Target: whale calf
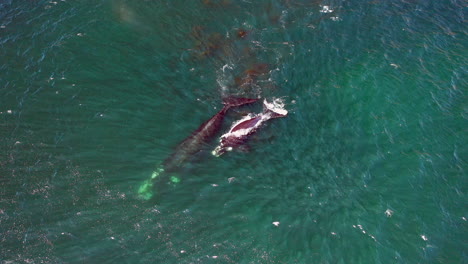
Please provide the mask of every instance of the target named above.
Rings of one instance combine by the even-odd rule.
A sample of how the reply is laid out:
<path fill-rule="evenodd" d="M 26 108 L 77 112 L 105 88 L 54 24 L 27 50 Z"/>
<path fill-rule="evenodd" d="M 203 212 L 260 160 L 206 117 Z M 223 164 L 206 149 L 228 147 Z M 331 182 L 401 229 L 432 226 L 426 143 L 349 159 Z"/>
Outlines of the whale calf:
<path fill-rule="evenodd" d="M 255 102 L 259 99 L 243 98 L 230 97 L 223 100 L 224 107 L 221 110 L 208 120 L 201 124 L 197 130 L 196 130 L 188 137 L 179 144 L 171 155 L 152 173 L 151 178 L 147 180 L 139 187 L 138 192 L 139 196 L 144 199 L 150 199 L 153 194 L 153 186 L 156 181 L 171 181 L 175 182 L 180 181 L 175 177 L 170 177 L 170 173 L 181 167 L 185 161 L 193 155 L 201 150 L 203 146 L 216 136 L 220 129 L 225 116 L 227 112 L 230 108 Z"/>
<path fill-rule="evenodd" d="M 252 134 L 254 134 L 263 123 L 273 118 L 277 118 L 286 116 L 288 112 L 284 107 L 284 104 L 278 99 L 274 100 L 270 103 L 265 99 L 263 103 L 264 109 L 262 113 L 256 114 L 249 114 L 240 120 L 234 122 L 229 131 L 220 137 L 219 144 L 211 153 L 215 156 L 219 156 L 223 154 L 227 151 L 231 151 L 234 148 L 242 146 L 248 139 Z"/>

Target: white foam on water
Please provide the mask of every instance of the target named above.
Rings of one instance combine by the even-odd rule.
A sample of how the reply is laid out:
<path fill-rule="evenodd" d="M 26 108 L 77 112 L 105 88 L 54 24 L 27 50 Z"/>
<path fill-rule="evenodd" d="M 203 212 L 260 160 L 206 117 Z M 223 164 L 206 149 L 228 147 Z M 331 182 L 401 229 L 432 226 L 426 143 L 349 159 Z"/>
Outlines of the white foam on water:
<path fill-rule="evenodd" d="M 265 99 L 263 103 L 266 108 L 269 109 L 269 110 L 281 115 L 287 115 L 288 113 L 288 112 L 285 108 L 285 106 L 284 101 L 280 98 L 276 98 L 270 103 Z"/>
<path fill-rule="evenodd" d="M 320 7 L 322 7 L 321 11 L 320 9 L 319 12 L 324 13 L 332 13 L 334 10 L 330 8 L 330 6 L 325 5 Z"/>

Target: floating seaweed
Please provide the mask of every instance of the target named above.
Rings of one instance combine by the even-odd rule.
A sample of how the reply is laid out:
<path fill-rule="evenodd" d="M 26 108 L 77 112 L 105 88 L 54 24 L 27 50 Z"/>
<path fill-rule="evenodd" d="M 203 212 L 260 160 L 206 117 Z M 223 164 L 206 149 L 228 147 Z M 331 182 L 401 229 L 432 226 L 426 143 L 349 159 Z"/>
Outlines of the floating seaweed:
<path fill-rule="evenodd" d="M 268 64 L 266 63 L 260 63 L 254 65 L 250 68 L 244 71 L 242 75 L 235 78 L 235 85 L 239 87 L 243 87 L 255 85 L 258 79 L 258 77 L 268 73 L 270 68 Z"/>

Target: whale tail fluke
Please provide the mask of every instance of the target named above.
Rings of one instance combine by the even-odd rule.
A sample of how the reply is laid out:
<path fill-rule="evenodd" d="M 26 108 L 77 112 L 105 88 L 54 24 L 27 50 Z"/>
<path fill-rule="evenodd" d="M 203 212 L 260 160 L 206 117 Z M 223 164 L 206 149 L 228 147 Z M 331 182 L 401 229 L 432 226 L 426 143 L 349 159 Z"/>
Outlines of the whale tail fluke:
<path fill-rule="evenodd" d="M 150 200 L 153 195 L 153 184 L 151 180 L 146 180 L 139 186 L 138 191 L 138 197 L 143 200 Z"/>
<path fill-rule="evenodd" d="M 225 106 L 225 108 L 236 107 L 234 106 L 239 106 L 252 103 L 257 101 L 259 99 L 249 98 L 244 98 L 232 97 L 228 97 L 224 99 L 223 98 L 223 103 Z"/>
<path fill-rule="evenodd" d="M 146 180 L 139 186 L 138 191 L 138 196 L 140 199 L 147 200 L 151 199 L 153 195 L 153 185 L 156 180 L 161 178 L 161 174 L 163 174 L 164 170 L 163 166 L 159 166 L 152 174 L 150 179 Z"/>

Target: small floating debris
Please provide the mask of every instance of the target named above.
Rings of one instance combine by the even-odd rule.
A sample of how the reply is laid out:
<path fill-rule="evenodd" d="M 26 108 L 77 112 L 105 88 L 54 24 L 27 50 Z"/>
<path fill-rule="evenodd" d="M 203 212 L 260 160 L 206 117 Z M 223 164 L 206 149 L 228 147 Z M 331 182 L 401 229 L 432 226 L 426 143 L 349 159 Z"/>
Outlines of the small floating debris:
<path fill-rule="evenodd" d="M 373 239 L 373 240 L 377 242 L 376 238 L 365 230 L 362 225 L 358 224 L 359 225 L 353 225 L 353 228 L 359 228 L 360 231 L 364 234 L 368 236 Z"/>
<path fill-rule="evenodd" d="M 385 211 L 385 215 L 388 217 L 391 217 L 392 216 L 394 212 L 392 210 L 388 209 Z"/>
<path fill-rule="evenodd" d="M 318 12 L 325 13 L 331 13 L 335 10 L 330 9 L 330 7 L 325 5 L 326 6 L 322 6 L 322 9 Z"/>
<path fill-rule="evenodd" d="M 248 34 L 248 32 L 247 31 L 243 29 L 239 29 L 237 32 L 237 34 L 238 38 L 242 39 L 246 37 Z"/>
<path fill-rule="evenodd" d="M 237 179 L 234 177 L 230 177 L 229 179 L 228 177 L 228 182 L 231 183 Z"/>

